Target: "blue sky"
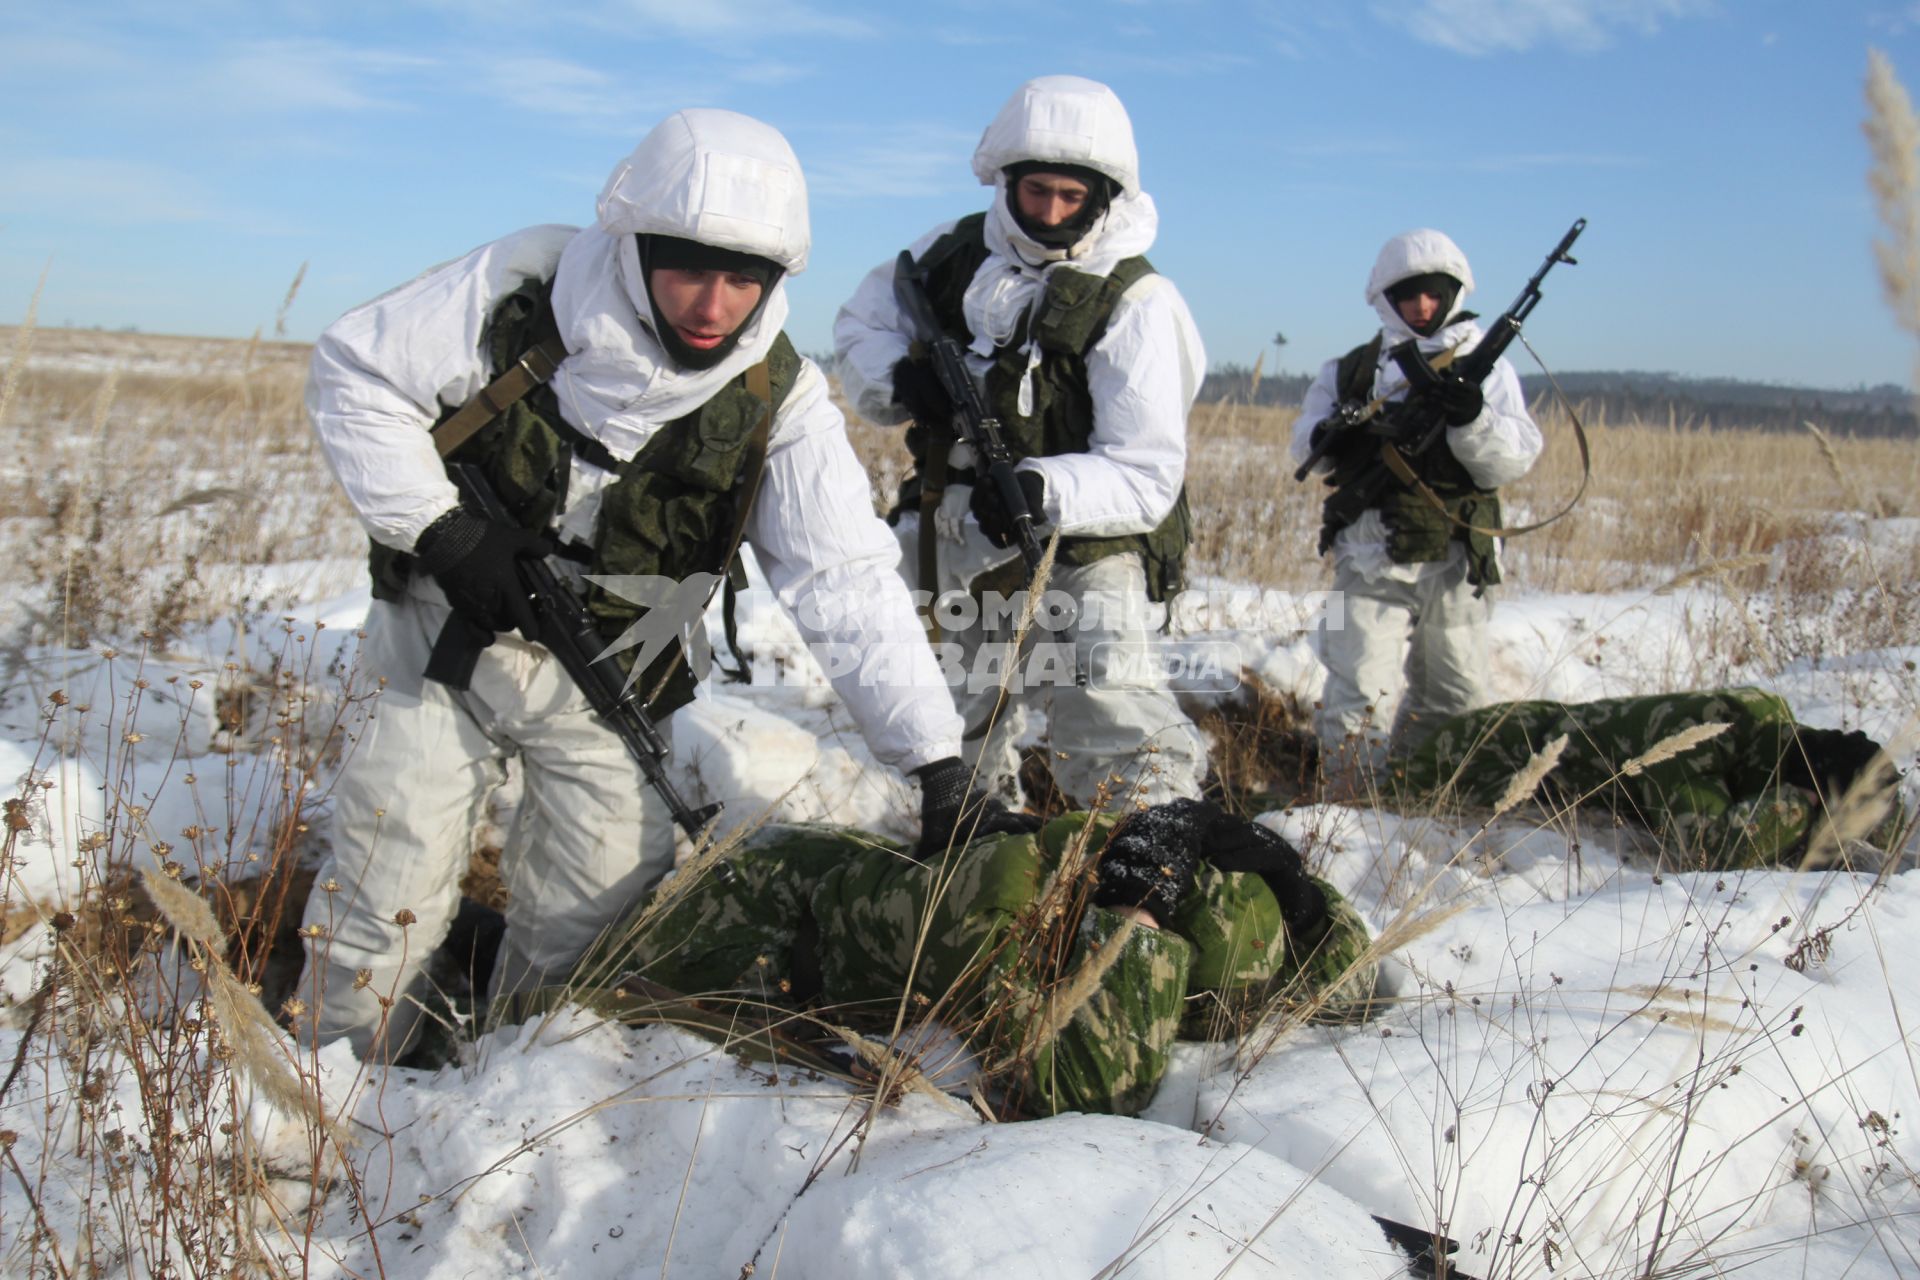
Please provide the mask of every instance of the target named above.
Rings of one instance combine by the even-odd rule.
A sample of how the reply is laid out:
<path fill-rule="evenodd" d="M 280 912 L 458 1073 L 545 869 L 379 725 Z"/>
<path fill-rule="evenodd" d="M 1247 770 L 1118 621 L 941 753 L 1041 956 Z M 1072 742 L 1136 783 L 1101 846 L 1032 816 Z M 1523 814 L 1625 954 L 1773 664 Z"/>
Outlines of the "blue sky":
<path fill-rule="evenodd" d="M 865 270 L 941 219 L 982 206 L 967 160 L 982 127 L 1023 78 L 1065 71 L 1109 82 L 1128 105 L 1163 226 L 1152 259 L 1189 297 L 1215 362 L 1252 363 L 1284 331 L 1283 369 L 1305 370 L 1372 332 L 1360 291 L 1380 242 L 1409 226 L 1438 225 L 1463 245 L 1480 280 L 1479 309 L 1498 312 L 1576 215 L 1591 220 L 1574 268 L 1557 270 L 1527 334 L 1556 370 L 1626 368 L 1836 386 L 1910 380 L 1914 344 L 1890 324 L 1873 267 L 1861 87 L 1871 46 L 1920 94 L 1920 4 L 1907 0 L 1249 0 L 928 0 L 912 5 L 788 0 L 468 0 L 275 0 L 0 6 L 0 78 L 11 104 L 0 120 L 0 322 L 22 319 L 44 268 L 41 322 L 234 336 L 267 331 L 300 264 L 308 274 L 286 318 L 287 337 L 309 339 L 343 310 L 471 246 L 532 222 L 586 222 L 605 173 L 651 125 L 682 105 L 724 106 L 764 118 L 788 134 L 810 179 L 815 245 L 811 268 L 793 283 L 792 335 L 804 351 L 828 348 L 832 313 Z"/>

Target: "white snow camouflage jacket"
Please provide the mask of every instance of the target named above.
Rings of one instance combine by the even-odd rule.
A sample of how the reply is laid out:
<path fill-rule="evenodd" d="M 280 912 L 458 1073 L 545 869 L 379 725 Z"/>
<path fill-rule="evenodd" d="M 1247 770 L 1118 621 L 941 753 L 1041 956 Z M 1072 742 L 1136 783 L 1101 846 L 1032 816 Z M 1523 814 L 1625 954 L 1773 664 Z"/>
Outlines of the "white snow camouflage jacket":
<path fill-rule="evenodd" d="M 984 380 L 995 346 L 1011 337 L 1021 316 L 1044 293 L 1049 271 L 1062 266 L 1104 277 L 1123 259 L 1146 253 L 1157 233 L 1157 213 L 1150 197 L 1139 189 L 1137 156 L 1125 110 L 1107 87 L 1074 76 L 1049 76 L 1023 84 L 985 132 L 974 157 L 975 173 L 994 192 L 984 227 L 989 255 L 967 288 L 963 306 L 973 340 L 967 356 L 977 380 Z M 1023 460 L 1019 467 L 1046 478 L 1044 521 L 1071 535 L 1112 536 L 1152 531 L 1170 513 L 1184 480 L 1187 416 L 1205 374 L 1206 358 L 1200 334 L 1180 293 L 1164 276 L 1145 276 L 1119 299 L 1106 332 L 1086 355 L 1095 422 L 1087 452 Z M 835 318 L 834 339 L 842 388 L 859 414 L 874 422 L 894 425 L 904 419 L 892 399 L 891 369 L 907 353 L 911 335 L 893 293 L 894 258 L 871 270 Z M 1061 160 L 1105 172 L 1122 186 L 1104 217 L 1070 250 L 1045 249 L 1022 232 L 1008 210 L 1003 166 L 1020 159 Z M 917 259 L 956 223 L 947 221 L 908 247 Z M 954 465 L 971 465 L 971 454 L 958 444 Z"/>
<path fill-rule="evenodd" d="M 1464 355 L 1485 336 L 1476 321 L 1458 317 L 1474 285 L 1467 259 L 1450 238 L 1437 231 L 1423 229 L 1397 235 L 1384 246 L 1369 277 L 1365 297 L 1381 320 L 1382 345 L 1371 394 L 1402 401 L 1406 394 L 1405 378 L 1386 353 L 1400 343 L 1412 339 L 1428 355 L 1456 348 Z M 1530 470 L 1544 447 L 1543 437 L 1528 411 L 1517 373 L 1503 356 L 1482 384 L 1485 406 L 1475 421 L 1446 430 L 1445 444 L 1478 486 L 1496 488 L 1519 479 Z M 1466 552 L 1457 542 L 1446 560 L 1414 564 L 1395 564 L 1387 552 L 1387 530 L 1377 510 L 1369 510 L 1337 535 L 1332 554 L 1366 577 L 1413 581 L 1447 572 Z M 1431 337 L 1417 336 L 1403 321 L 1385 291 L 1396 282 L 1428 272 L 1446 272 L 1462 282 L 1447 322 Z M 1312 428 L 1331 414 L 1338 398 L 1335 358 L 1322 365 L 1308 390 L 1293 429 L 1290 448 L 1296 466 L 1310 454 Z M 1323 459 L 1319 471 L 1330 470 L 1331 462 Z"/>
<path fill-rule="evenodd" d="M 458 502 L 428 432 L 446 409 L 465 403 L 489 378 L 481 348 L 481 332 L 496 303 L 530 279 L 554 277 L 554 310 L 570 353 L 552 381 L 564 418 L 624 462 L 664 425 L 696 408 L 769 350 L 788 311 L 781 281 L 733 353 L 712 371 L 687 371 L 673 366 L 656 338 L 631 231 L 675 234 L 767 256 L 796 272 L 806 257 L 805 191 L 796 159 L 775 130 L 728 111 L 682 112 L 651 133 L 609 179 L 594 228 L 533 227 L 488 243 L 344 315 L 316 343 L 306 403 L 325 455 L 370 536 L 382 544 L 409 551 L 420 532 Z M 875 679 L 869 661 L 832 678 L 876 757 L 905 771 L 958 752 L 962 725 L 898 570 L 898 542 L 873 511 L 871 490 L 819 368 L 804 359 L 795 385 L 775 418 L 762 484 L 745 536 L 766 578 L 810 644 L 831 644 L 885 661 L 886 679 Z M 587 542 L 609 473 L 575 458 L 560 535 Z"/>

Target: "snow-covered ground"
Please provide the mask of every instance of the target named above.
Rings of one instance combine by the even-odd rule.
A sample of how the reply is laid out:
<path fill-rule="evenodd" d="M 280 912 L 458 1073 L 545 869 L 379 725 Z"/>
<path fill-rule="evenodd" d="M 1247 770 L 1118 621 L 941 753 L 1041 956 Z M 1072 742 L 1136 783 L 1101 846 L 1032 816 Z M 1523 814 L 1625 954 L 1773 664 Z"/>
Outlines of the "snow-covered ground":
<path fill-rule="evenodd" d="M 556 1277 L 1391 1276 L 1403 1265 L 1368 1214 L 1445 1228 L 1471 1275 L 1910 1276 L 1920 1272 L 1920 1069 L 1908 1028 L 1920 1019 L 1920 967 L 1906 964 L 1905 929 L 1920 927 L 1920 873 L 1657 875 L 1624 851 L 1625 833 L 1512 817 L 1493 827 L 1319 805 L 1268 815 L 1390 938 L 1395 1008 L 1368 1026 L 1292 1029 L 1236 1046 L 1187 1046 L 1147 1115 L 989 1124 L 961 1099 L 914 1094 L 883 1108 L 841 1081 L 743 1062 L 688 1032 L 606 1025 L 576 1011 L 482 1037 L 462 1063 L 434 1073 L 369 1074 L 338 1044 L 320 1055 L 326 1091 L 355 1144 L 315 1166 L 306 1126 L 256 1098 L 235 1126 L 276 1176 L 255 1212 L 262 1247 L 294 1274 L 435 1277 L 516 1274 Z M 25 652 L 0 698 L 0 774 L 39 782 L 8 820 L 16 841 L 6 904 L 58 909 L 113 805 L 184 862 L 246 858 L 249 832 L 288 802 L 283 761 L 308 749 L 294 730 L 360 714 L 343 695 L 363 593 L 313 601 L 259 632 L 204 631 L 162 653 Z M 1666 595 L 1506 596 L 1496 612 L 1496 693 L 1572 699 L 1689 687 L 1709 672 L 1779 690 L 1814 725 L 1867 729 L 1911 766 L 1917 646 L 1760 667 L 1719 657 L 1743 623 L 1711 586 Z M 720 686 L 677 718 L 674 769 L 689 791 L 728 803 L 727 820 L 822 818 L 904 834 L 914 818 L 910 791 L 872 761 L 780 615 L 749 596 L 742 629 L 763 684 Z M 105 1087 L 129 1118 L 142 1114 L 131 1074 L 78 1079 L 72 1060 L 20 1048 L 52 933 L 40 926 L 12 930 L 0 956 L 0 990 L 18 1009 L 0 1034 L 0 1063 L 31 1061 L 0 1102 L 9 1144 L 0 1176 L 0 1273 L 18 1274 L 47 1232 L 68 1251 L 107 1182 L 75 1160 L 74 1093 Z M 1231 640 L 1266 685 L 1310 702 L 1322 677 L 1296 619 L 1315 603 L 1215 583 L 1217 597 L 1180 615 L 1186 642 Z M 275 655 L 300 677 L 274 696 L 234 694 Z M 324 764 L 306 809 L 315 839 L 325 840 Z M 116 1257 L 114 1266 L 145 1274 L 156 1254 Z"/>

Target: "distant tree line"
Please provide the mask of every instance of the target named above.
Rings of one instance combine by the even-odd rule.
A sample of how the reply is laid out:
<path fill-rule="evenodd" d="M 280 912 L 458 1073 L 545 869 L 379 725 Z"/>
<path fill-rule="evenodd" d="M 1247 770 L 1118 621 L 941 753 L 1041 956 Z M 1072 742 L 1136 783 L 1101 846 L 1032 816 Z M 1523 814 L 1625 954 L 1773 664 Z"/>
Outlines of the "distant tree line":
<path fill-rule="evenodd" d="M 1665 373 L 1599 371 L 1556 375 L 1561 388 L 1582 413 L 1614 424 L 1634 420 L 1656 424 L 1671 422 L 1683 429 L 1724 429 L 1801 430 L 1807 420 L 1835 435 L 1912 437 L 1919 435 L 1912 393 L 1892 383 L 1842 390 L 1789 386 L 1720 378 L 1697 378 Z M 1304 396 L 1312 376 L 1302 373 L 1262 374 L 1256 386 L 1250 365 L 1224 364 L 1211 369 L 1202 387 L 1201 400 L 1297 407 Z M 1529 402 L 1537 404 L 1554 395 L 1546 377 L 1533 375 L 1521 378 Z"/>

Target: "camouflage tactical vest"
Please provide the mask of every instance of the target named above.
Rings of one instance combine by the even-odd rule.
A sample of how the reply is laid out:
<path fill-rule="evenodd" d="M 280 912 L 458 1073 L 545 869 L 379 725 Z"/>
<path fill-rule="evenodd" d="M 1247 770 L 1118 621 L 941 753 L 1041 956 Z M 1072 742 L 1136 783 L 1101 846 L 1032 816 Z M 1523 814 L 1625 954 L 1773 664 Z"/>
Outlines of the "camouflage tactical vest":
<path fill-rule="evenodd" d="M 986 408 L 999 420 L 1006 442 L 1016 459 L 1086 452 L 1095 422 L 1085 357 L 1106 331 L 1113 310 L 1123 293 L 1154 270 L 1143 256 L 1122 260 L 1106 278 L 1059 266 L 1050 273 L 1044 295 L 1028 312 L 1007 344 L 998 347 L 985 381 Z M 1063 536 L 1056 556 L 1064 564 L 1085 565 L 1118 553 L 1136 551 L 1142 554 L 1150 598 L 1165 601 L 1184 586 L 1184 554 L 1190 538 L 1191 523 L 1184 485 L 1167 517 L 1151 532 L 1107 537 Z M 978 268 L 989 255 L 984 236 L 985 213 L 969 215 L 931 245 L 923 257 L 929 296 L 945 330 L 965 347 L 973 339 L 964 319 L 963 297 Z M 932 448 L 945 449 L 952 440 L 943 423 L 936 430 L 917 423 L 906 433 L 916 470 L 901 487 L 900 502 L 903 509 L 918 506 L 920 484 Z M 1020 411 L 1019 389 L 1028 369 L 1027 343 L 1031 336 L 1040 358 L 1031 375 L 1031 413 Z"/>
<path fill-rule="evenodd" d="M 621 462 L 562 418 L 552 384 L 542 384 L 509 407 L 454 451 L 456 461 L 479 463 L 503 502 L 526 529 L 547 530 L 563 507 L 575 453 L 617 476 L 603 491 L 586 574 L 653 575 L 679 580 L 700 572 L 723 574 L 742 502 L 753 437 L 769 407 L 747 389 L 743 373 L 694 411 L 661 427 L 630 461 Z M 489 318 L 481 340 L 491 372 L 504 370 L 552 331 L 551 281 L 533 281 L 504 298 Z M 636 686 L 645 694 L 666 681 L 647 707 L 662 717 L 690 700 L 696 682 L 676 640 L 651 663 Z M 585 604 L 609 643 L 648 609 L 586 583 Z M 375 599 L 398 600 L 412 571 L 412 557 L 375 542 L 370 556 Z M 800 358 L 783 332 L 766 356 L 775 413 L 796 382 Z"/>
<path fill-rule="evenodd" d="M 1389 532 L 1388 549 L 1392 561 L 1404 564 L 1445 560 L 1454 539 L 1466 544 L 1469 581 L 1477 586 L 1494 585 L 1501 580 L 1494 538 L 1461 526 L 1489 529 L 1502 528 L 1498 491 L 1479 487 L 1442 441 L 1419 455 L 1406 457 L 1411 469 L 1445 505 L 1445 515 L 1417 491 L 1395 478 L 1386 492 L 1371 505 L 1379 509 Z M 1380 463 L 1374 436 L 1334 453 L 1334 465 L 1327 482 L 1334 489 L 1324 502 L 1320 545 L 1322 553 L 1332 546 L 1339 532 L 1361 516 L 1365 499 L 1354 491 L 1355 483 Z M 1340 401 L 1371 401 L 1383 339 L 1379 334 L 1342 356 L 1336 366 L 1336 395 Z"/>

